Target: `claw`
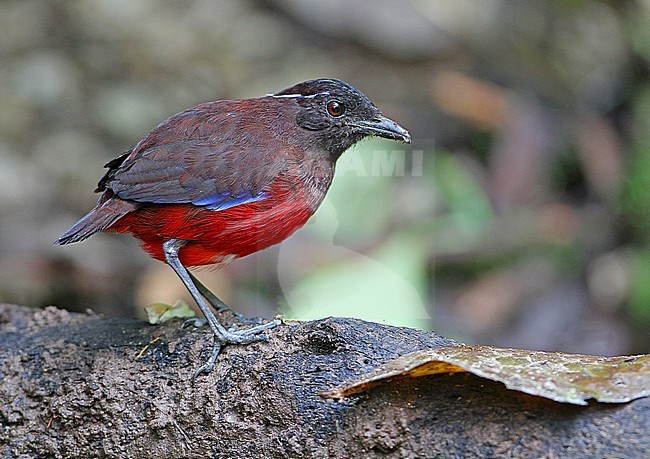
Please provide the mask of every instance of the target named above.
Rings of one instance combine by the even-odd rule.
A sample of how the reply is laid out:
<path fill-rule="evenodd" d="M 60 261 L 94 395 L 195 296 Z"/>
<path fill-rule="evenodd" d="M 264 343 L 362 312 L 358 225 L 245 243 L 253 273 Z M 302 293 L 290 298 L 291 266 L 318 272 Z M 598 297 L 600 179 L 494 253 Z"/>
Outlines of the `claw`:
<path fill-rule="evenodd" d="M 222 345 L 216 340 L 215 340 L 212 351 L 212 354 L 206 363 L 202 366 L 197 369 L 194 373 L 191 381 L 192 385 L 193 385 L 197 377 L 203 373 L 208 374 L 213 370 L 216 360 L 220 352 Z"/>
<path fill-rule="evenodd" d="M 196 328 L 201 328 L 208 324 L 208 323 L 207 319 L 203 318 L 193 318 L 191 319 L 185 320 L 181 325 L 181 330 L 183 330 L 191 326 L 195 327 Z"/>

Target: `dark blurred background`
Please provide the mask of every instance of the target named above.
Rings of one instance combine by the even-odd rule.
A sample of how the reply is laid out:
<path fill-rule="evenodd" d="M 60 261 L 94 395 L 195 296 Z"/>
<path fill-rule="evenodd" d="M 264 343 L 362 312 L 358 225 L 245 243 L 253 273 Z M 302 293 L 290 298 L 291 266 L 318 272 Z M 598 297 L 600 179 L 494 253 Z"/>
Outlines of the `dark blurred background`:
<path fill-rule="evenodd" d="M 89 308 L 108 315 L 142 315 L 142 305 L 188 297 L 171 270 L 141 253 L 134 238 L 101 234 L 81 244 L 58 248 L 51 243 L 96 203 L 92 190 L 103 173 L 101 165 L 131 146 L 164 118 L 198 103 L 215 99 L 260 96 L 313 77 L 342 78 L 362 90 L 384 113 L 412 131 L 412 146 L 370 139 L 343 156 L 328 198 L 311 222 L 282 245 L 238 261 L 220 271 L 198 273 L 222 297 L 242 313 L 311 318 L 342 315 L 429 329 L 467 342 L 608 355 L 650 351 L 650 1 L 571 1 L 373 0 L 177 1 L 85 0 L 72 1 L 4 0 L 0 5 L 0 301 L 39 306 L 54 304 L 81 312 Z"/>

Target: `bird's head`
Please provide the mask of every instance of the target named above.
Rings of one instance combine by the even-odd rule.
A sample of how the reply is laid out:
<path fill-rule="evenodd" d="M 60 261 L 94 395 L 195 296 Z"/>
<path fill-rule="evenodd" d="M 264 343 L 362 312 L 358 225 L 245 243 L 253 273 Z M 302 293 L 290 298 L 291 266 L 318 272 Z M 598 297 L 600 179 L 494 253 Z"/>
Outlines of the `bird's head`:
<path fill-rule="evenodd" d="M 334 79 L 320 79 L 306 81 L 269 96 L 278 99 L 285 99 L 294 101 L 298 108 L 295 121 L 300 128 L 308 131 L 307 137 L 315 147 L 327 150 L 335 161 L 350 146 L 367 136 L 377 136 L 409 143 L 411 139 L 409 132 L 393 121 L 383 116 L 376 106 L 362 93 L 347 83 Z"/>

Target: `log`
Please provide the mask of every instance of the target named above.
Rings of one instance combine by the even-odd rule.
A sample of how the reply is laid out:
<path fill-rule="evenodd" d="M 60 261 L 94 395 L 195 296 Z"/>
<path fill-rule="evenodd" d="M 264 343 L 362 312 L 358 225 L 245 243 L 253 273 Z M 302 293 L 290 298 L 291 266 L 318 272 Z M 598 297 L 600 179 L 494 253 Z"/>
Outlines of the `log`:
<path fill-rule="evenodd" d="M 87 458 L 92 457 L 146 458 L 333 458 L 498 457 L 650 457 L 650 397 L 623 404 L 591 403 L 586 407 L 564 404 L 506 389 L 505 385 L 465 373 L 390 381 L 358 396 L 340 401 L 324 399 L 318 394 L 369 371 L 391 359 L 416 350 L 450 345 L 455 343 L 434 333 L 344 318 L 330 318 L 309 322 L 289 322 L 271 331 L 269 341 L 224 348 L 212 373 L 192 379 L 193 372 L 204 363 L 211 351 L 212 338 L 208 329 L 179 329 L 180 320 L 154 326 L 137 319 L 104 317 L 93 314 L 74 314 L 52 307 L 43 310 L 0 304 L 0 456 L 4 458 L 25 457 Z"/>

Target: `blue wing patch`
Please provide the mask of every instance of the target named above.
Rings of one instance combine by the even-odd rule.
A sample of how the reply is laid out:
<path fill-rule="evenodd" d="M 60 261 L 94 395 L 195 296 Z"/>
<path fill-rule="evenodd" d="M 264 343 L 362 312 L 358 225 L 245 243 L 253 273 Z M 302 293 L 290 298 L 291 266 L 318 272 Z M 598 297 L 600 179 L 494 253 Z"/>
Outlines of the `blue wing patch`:
<path fill-rule="evenodd" d="M 219 211 L 228 209 L 240 205 L 260 201 L 266 199 L 269 195 L 266 193 L 260 193 L 254 196 L 247 193 L 233 196 L 229 193 L 221 194 L 205 196 L 191 202 L 193 205 L 202 206 L 209 210 Z"/>

